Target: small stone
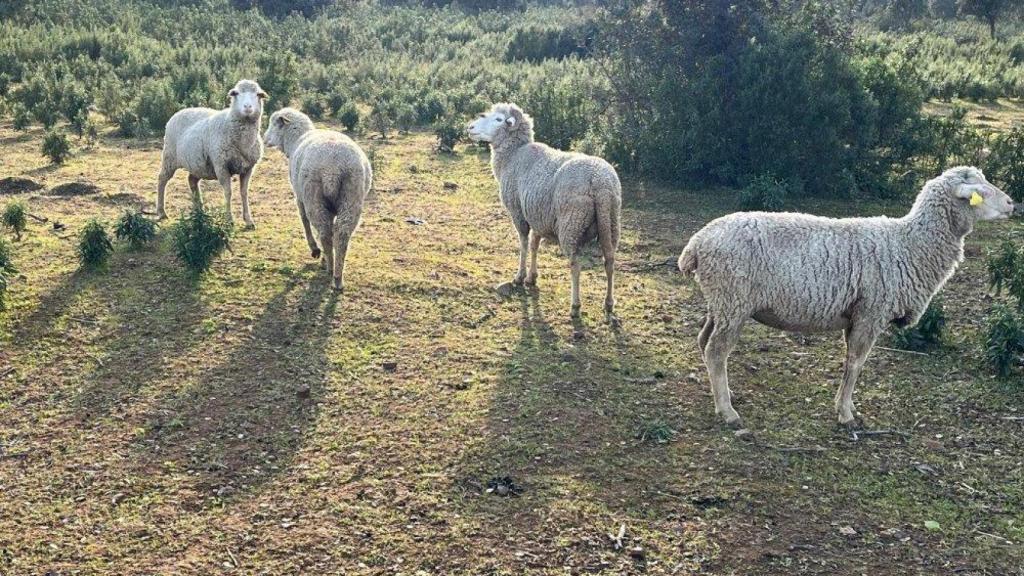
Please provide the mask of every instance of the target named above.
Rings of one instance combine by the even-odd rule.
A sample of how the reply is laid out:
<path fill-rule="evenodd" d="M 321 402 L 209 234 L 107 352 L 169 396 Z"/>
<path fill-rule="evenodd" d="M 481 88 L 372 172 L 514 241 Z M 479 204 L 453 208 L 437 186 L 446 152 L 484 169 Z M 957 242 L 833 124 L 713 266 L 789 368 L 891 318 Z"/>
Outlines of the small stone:
<path fill-rule="evenodd" d="M 381 364 L 383 369 L 388 372 L 393 372 L 397 369 L 398 363 L 395 361 L 385 361 Z"/>
<path fill-rule="evenodd" d="M 840 534 L 847 536 L 853 536 L 857 534 L 856 530 L 850 526 L 844 526 L 839 529 Z"/>
<path fill-rule="evenodd" d="M 499 296 L 505 298 L 509 297 L 513 294 L 514 290 L 514 285 L 510 282 L 506 282 L 498 285 L 495 289 Z"/>
<path fill-rule="evenodd" d="M 753 440 L 754 438 L 752 431 L 746 428 L 742 428 L 735 431 L 734 436 L 738 439 L 749 442 Z"/>
<path fill-rule="evenodd" d="M 460 187 L 455 182 L 447 181 L 446 180 L 443 184 L 443 188 L 446 190 L 456 190 Z"/>
<path fill-rule="evenodd" d="M 636 546 L 629 549 L 628 552 L 631 557 L 637 560 L 645 560 L 645 550 L 640 546 Z"/>
<path fill-rule="evenodd" d="M 573 340 L 580 341 L 585 339 L 586 337 L 586 333 L 582 330 L 574 330 L 574 331 L 572 335 Z"/>
<path fill-rule="evenodd" d="M 311 393 L 311 389 L 309 385 L 304 385 L 299 387 L 295 394 L 302 399 L 306 399 L 310 397 Z"/>

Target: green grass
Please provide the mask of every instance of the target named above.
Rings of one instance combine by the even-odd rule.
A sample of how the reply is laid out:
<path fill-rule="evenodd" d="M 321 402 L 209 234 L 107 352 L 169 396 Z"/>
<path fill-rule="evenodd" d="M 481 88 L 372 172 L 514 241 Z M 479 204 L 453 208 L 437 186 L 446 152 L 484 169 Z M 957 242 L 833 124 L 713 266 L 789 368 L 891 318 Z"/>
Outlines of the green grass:
<path fill-rule="evenodd" d="M 1024 501 L 1021 423 L 1000 417 L 1021 413 L 1021 395 L 991 381 L 981 363 L 978 333 L 986 307 L 983 252 L 1021 224 L 984 225 L 969 239 L 967 261 L 945 290 L 949 343 L 927 357 L 875 350 L 855 398 L 870 427 L 899 429 L 910 436 L 852 441 L 833 424 L 832 399 L 842 369 L 839 334 L 801 337 L 750 325 L 730 365 L 739 409 L 757 442 L 738 441 L 716 418 L 694 340 L 704 312 L 694 287 L 662 263 L 678 255 L 689 235 L 711 218 L 735 210 L 735 198 L 721 191 L 664 189 L 626 181 L 618 298 L 623 328 L 615 332 L 601 321 L 603 271 L 595 258 L 583 274 L 583 321 L 570 321 L 567 266 L 552 247 L 542 249 L 539 290 L 501 300 L 493 289 L 515 272 L 517 241 L 496 194 L 485 151 L 459 145 L 456 156 L 433 154 L 431 133 L 360 143 L 378 148 L 381 168 L 349 253 L 345 294 L 335 294 L 305 245 L 280 152 L 269 152 L 251 183 L 255 231 L 239 231 L 205 276 L 195 278 L 176 261 L 166 226 L 150 251 L 116 250 L 104 274 L 76 272 L 75 237 L 89 217 L 112 220 L 126 208 L 151 207 L 159 158 L 159 140 L 119 140 L 108 135 L 58 168 L 38 155 L 39 129 L 22 136 L 0 122 L 0 172 L 52 186 L 84 178 L 101 189 L 85 196 L 22 195 L 32 212 L 68 225 L 62 233 L 34 221 L 12 252 L 22 275 L 11 283 L 0 329 L 0 573 L 124 573 L 609 574 L 904 574 L 910 565 L 940 573 L 1007 574 L 1020 567 Z M 796 209 L 831 214 L 904 212 L 908 201 L 889 205 L 810 202 Z M 190 195 L 181 174 L 167 189 L 171 219 L 187 210 Z M 505 497 L 486 492 L 489 481 L 510 477 L 522 493 Z M 207 205 L 223 202 L 216 185 L 206 183 Z M 611 544 L 623 524 L 625 551 Z"/>

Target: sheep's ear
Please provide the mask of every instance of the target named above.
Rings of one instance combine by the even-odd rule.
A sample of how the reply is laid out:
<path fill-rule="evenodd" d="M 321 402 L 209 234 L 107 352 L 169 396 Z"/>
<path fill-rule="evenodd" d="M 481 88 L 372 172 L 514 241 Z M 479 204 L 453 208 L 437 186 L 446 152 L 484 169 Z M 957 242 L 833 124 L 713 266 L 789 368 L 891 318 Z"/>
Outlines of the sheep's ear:
<path fill-rule="evenodd" d="M 291 122 L 291 121 L 288 117 L 281 115 L 283 116 L 278 116 L 276 122 L 278 126 L 279 127 L 283 127 Z"/>
<path fill-rule="evenodd" d="M 268 99 L 268 97 L 267 93 L 261 90 L 257 92 L 257 96 L 262 100 L 264 100 Z"/>
<path fill-rule="evenodd" d="M 978 206 L 984 203 L 984 197 L 981 193 L 985 186 L 969 185 L 961 185 L 957 190 L 956 197 L 964 200 L 968 200 L 971 206 Z"/>
<path fill-rule="evenodd" d="M 232 98 L 238 96 L 239 92 L 237 91 L 239 90 L 234 89 L 230 90 L 228 95 Z"/>

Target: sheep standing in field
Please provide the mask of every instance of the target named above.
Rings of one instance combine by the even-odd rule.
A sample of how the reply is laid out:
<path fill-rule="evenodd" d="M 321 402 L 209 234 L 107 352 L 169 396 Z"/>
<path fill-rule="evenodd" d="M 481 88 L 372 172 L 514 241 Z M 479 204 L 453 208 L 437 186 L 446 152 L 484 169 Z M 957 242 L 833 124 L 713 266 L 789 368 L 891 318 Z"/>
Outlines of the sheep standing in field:
<path fill-rule="evenodd" d="M 492 151 L 491 165 L 499 187 L 501 200 L 520 236 L 519 270 L 513 280 L 514 285 L 535 285 L 537 278 L 537 253 L 541 239 L 557 242 L 571 264 L 572 296 L 571 314 L 579 316 L 580 306 L 579 286 L 580 252 L 587 243 L 596 238 L 603 253 L 607 283 L 605 310 L 609 319 L 614 320 L 614 261 L 620 233 L 621 187 L 615 169 L 603 159 L 582 154 L 558 151 L 534 140 L 532 119 L 514 104 L 495 104 L 488 113 L 483 114 L 467 127 L 472 140 L 490 143 Z M 529 273 L 526 268 L 528 246 L 531 253 Z"/>
<path fill-rule="evenodd" d="M 978 221 L 1010 217 L 1014 207 L 1011 198 L 989 183 L 978 168 L 957 166 L 925 184 L 909 214 L 895 220 L 884 217 L 833 219 L 794 213 L 736 213 L 712 221 L 692 237 L 677 261 L 681 272 L 695 275 L 708 305 L 707 319 L 697 341 L 709 373 L 716 411 L 731 425 L 740 427 L 740 417 L 732 407 L 727 375 L 727 359 L 738 340 L 742 324 L 749 318 L 778 329 L 805 332 L 843 330 L 847 349 L 844 378 L 834 401 L 840 423 L 852 427 L 855 419 L 852 397 L 856 380 L 877 337 L 892 323 L 902 327 L 915 325 L 936 293 L 962 262 L 964 239 Z"/>
<path fill-rule="evenodd" d="M 263 101 L 268 96 L 255 81 L 241 79 L 229 93 L 230 107 L 219 111 L 208 108 L 188 108 L 175 113 L 166 124 L 161 168 L 158 187 L 157 212 L 160 219 L 166 218 L 165 205 L 165 187 L 179 168 L 189 172 L 188 182 L 195 201 L 202 202 L 199 180 L 217 180 L 224 189 L 225 207 L 230 220 L 231 214 L 231 180 L 234 175 L 239 175 L 243 219 L 247 227 L 254 227 L 248 200 L 249 183 L 255 167 L 264 153 L 259 133 L 263 109 Z"/>
<path fill-rule="evenodd" d="M 289 160 L 289 176 L 307 242 L 313 258 L 320 257 L 321 251 L 311 233 L 311 223 L 319 232 L 326 271 L 333 276 L 334 289 L 342 290 L 344 266 L 350 238 L 359 224 L 363 203 L 372 185 L 372 170 L 369 160 L 360 147 L 344 134 L 335 131 L 316 129 L 308 116 L 293 108 L 284 108 L 271 116 L 265 139 L 267 146 L 280 148 Z"/>

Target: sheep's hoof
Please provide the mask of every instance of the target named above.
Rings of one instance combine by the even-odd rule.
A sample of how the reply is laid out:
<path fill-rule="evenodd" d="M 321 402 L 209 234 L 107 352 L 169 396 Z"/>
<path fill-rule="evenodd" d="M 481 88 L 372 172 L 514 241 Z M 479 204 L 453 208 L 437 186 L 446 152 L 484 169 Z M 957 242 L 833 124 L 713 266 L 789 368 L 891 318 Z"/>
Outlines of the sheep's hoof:
<path fill-rule="evenodd" d="M 854 415 L 854 417 L 848 421 L 838 423 L 848 432 L 853 433 L 859 431 L 864 430 L 864 422 L 862 418 L 858 415 Z"/>
<path fill-rule="evenodd" d="M 335 278 L 333 282 L 333 287 L 334 291 L 339 292 L 339 293 L 344 291 L 344 286 L 341 280 L 339 279 Z"/>
<path fill-rule="evenodd" d="M 525 286 L 533 288 L 535 288 L 537 284 L 537 276 L 527 276 L 524 281 Z"/>
<path fill-rule="evenodd" d="M 245 222 L 243 230 L 255 230 L 256 226 L 254 222 L 250 221 L 246 222 Z"/>
<path fill-rule="evenodd" d="M 572 318 L 577 319 L 581 318 L 581 309 L 580 305 L 573 305 L 571 308 L 570 314 Z"/>
<path fill-rule="evenodd" d="M 161 211 L 162 212 L 158 212 L 157 217 L 158 220 L 166 220 L 168 217 L 166 213 Z"/>
<path fill-rule="evenodd" d="M 321 256 L 321 252 L 320 248 L 312 248 L 310 253 L 312 259 L 319 259 Z"/>

